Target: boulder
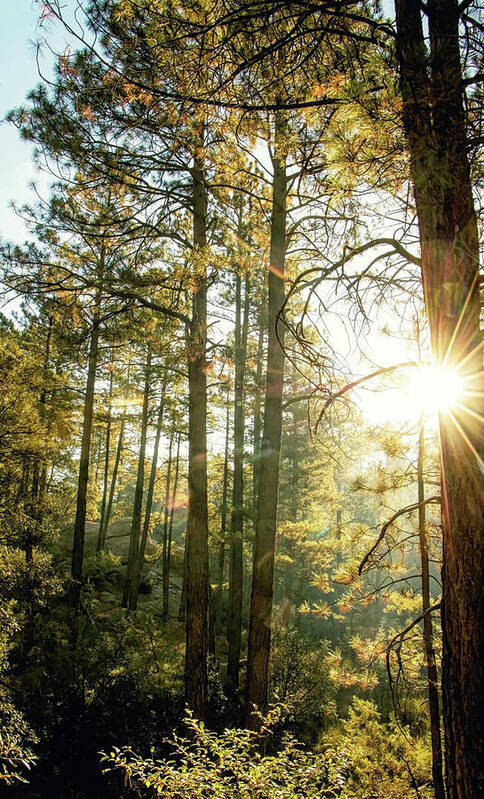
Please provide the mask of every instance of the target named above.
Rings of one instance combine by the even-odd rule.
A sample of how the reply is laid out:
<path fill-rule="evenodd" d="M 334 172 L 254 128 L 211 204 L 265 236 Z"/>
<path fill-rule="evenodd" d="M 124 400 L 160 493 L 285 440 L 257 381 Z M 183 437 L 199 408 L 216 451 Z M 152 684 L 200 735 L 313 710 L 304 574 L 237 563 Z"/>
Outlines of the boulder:
<path fill-rule="evenodd" d="M 131 523 L 131 517 L 126 517 L 116 520 L 109 526 L 106 537 L 105 548 L 120 558 L 122 563 L 126 564 L 128 558 Z M 85 534 L 84 554 L 86 558 L 95 554 L 97 547 L 97 543 L 99 527 L 99 522 L 86 521 Z M 67 525 L 61 537 L 60 544 L 62 555 L 66 558 L 72 553 L 74 523 Z M 148 557 L 154 554 L 158 549 L 157 545 L 149 535 L 146 546 L 146 554 Z"/>

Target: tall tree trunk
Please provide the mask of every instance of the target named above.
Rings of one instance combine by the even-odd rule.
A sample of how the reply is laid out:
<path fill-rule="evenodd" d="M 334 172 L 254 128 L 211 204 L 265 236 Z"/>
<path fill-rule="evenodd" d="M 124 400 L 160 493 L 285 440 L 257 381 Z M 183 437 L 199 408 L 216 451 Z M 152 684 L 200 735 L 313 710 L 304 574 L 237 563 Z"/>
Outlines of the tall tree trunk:
<path fill-rule="evenodd" d="M 39 490 L 38 494 L 39 500 L 41 502 L 45 495 L 47 484 L 48 461 L 47 458 L 43 458 L 40 471 L 39 486 Z M 49 440 L 52 429 L 53 420 L 50 415 L 47 424 L 47 437 Z"/>
<path fill-rule="evenodd" d="M 292 522 L 297 522 L 300 512 L 299 504 L 300 500 L 299 494 L 301 473 L 299 460 L 298 441 L 298 427 L 296 406 L 293 405 L 290 436 L 291 442 L 291 449 L 285 454 L 290 458 L 291 464 L 291 483 L 289 499 L 289 517 Z M 293 562 L 288 564 L 282 578 L 282 596 L 280 612 L 280 619 L 283 624 L 287 626 L 290 622 L 291 616 L 295 603 L 294 601 L 295 593 L 294 587 L 296 583 L 296 567 L 298 555 L 295 551 L 293 558 Z M 291 389 L 295 394 L 297 389 L 295 384 L 291 384 Z"/>
<path fill-rule="evenodd" d="M 216 652 L 216 644 L 215 621 L 215 601 L 214 590 L 210 584 L 209 591 L 209 613 L 208 636 L 208 652 L 209 656 L 215 656 Z"/>
<path fill-rule="evenodd" d="M 159 406 L 153 454 L 148 485 L 145 508 L 145 513 L 138 558 L 137 575 L 137 585 L 140 585 L 145 556 L 146 546 L 149 531 L 157 467 L 163 417 L 167 379 L 167 372 L 165 372 L 162 385 L 161 397 Z"/>
<path fill-rule="evenodd" d="M 40 506 L 42 503 L 47 489 L 49 466 L 52 470 L 52 465 L 49 464 L 48 458 L 45 455 L 42 459 L 40 473 L 38 495 Z M 45 404 L 44 413 L 47 421 L 46 424 L 46 440 L 50 441 L 53 427 L 55 414 L 52 405 L 49 414 L 46 413 L 47 406 Z M 57 362 L 50 367 L 55 370 L 57 374 L 63 357 L 58 355 Z M 51 403 L 53 403 L 54 392 L 51 389 L 50 394 Z M 52 324 L 54 320 L 52 316 Z"/>
<path fill-rule="evenodd" d="M 39 453 L 34 456 L 32 473 L 30 512 L 31 519 L 27 524 L 25 537 L 26 583 L 25 587 L 26 619 L 24 630 L 23 651 L 26 659 L 34 644 L 34 617 L 36 604 L 35 595 L 35 582 L 33 573 L 34 547 L 36 540 L 36 526 L 41 524 L 43 514 L 40 489 L 40 481 L 42 462 L 42 457 Z M 43 426 L 46 414 L 47 380 L 50 356 L 50 349 L 53 319 L 50 315 L 47 331 L 44 354 L 44 359 L 42 373 L 42 386 L 39 398 L 39 419 Z"/>
<path fill-rule="evenodd" d="M 285 157 L 282 153 L 283 123 L 278 114 L 275 121 L 276 137 L 273 160 L 274 173 L 273 184 L 270 257 L 268 284 L 268 344 L 266 385 L 264 411 L 264 429 L 261 453 L 257 516 L 255 536 L 248 647 L 248 658 L 246 688 L 246 720 L 249 727 L 257 729 L 261 723 L 257 712 L 266 713 L 268 697 L 268 679 L 272 617 L 275 540 L 282 420 L 282 401 L 284 364 L 283 329 L 276 331 L 277 316 L 284 303 L 284 285 L 287 183 Z"/>
<path fill-rule="evenodd" d="M 215 632 L 219 634 L 222 630 L 223 592 L 224 579 L 227 515 L 228 477 L 229 444 L 230 424 L 230 404 L 227 396 L 226 419 L 226 429 L 224 453 L 223 479 L 221 513 L 219 550 L 218 554 L 217 583 L 216 593 L 214 598 L 215 606 Z"/>
<path fill-rule="evenodd" d="M 479 326 L 479 302 L 478 237 L 466 143 L 466 123 L 459 46 L 459 8 L 457 0 L 430 0 L 427 7 L 430 48 L 430 75 L 422 26 L 421 5 L 417 0 L 395 0 L 397 27 L 397 47 L 403 104 L 403 119 L 410 156 L 410 166 L 419 223 L 423 287 L 435 361 L 449 368 L 458 367 L 460 375 L 466 378 L 471 389 L 464 401 L 467 409 L 455 408 L 451 414 L 441 414 L 443 567 L 442 572 L 442 691 L 445 743 L 447 799 L 476 799 L 484 795 L 484 578 L 484 504 L 484 467 L 482 457 L 482 337 Z"/>
<path fill-rule="evenodd" d="M 186 613 L 187 591 L 187 548 L 186 531 L 185 533 L 184 555 L 183 562 L 182 587 L 181 590 L 179 607 L 178 616 L 178 620 L 181 622 L 186 621 Z"/>
<path fill-rule="evenodd" d="M 30 457 L 25 457 L 22 463 L 22 468 L 21 475 L 16 494 L 16 502 L 17 504 L 25 501 L 28 494 L 30 478 L 31 465 L 31 461 Z"/>
<path fill-rule="evenodd" d="M 104 468 L 103 475 L 103 490 L 101 506 L 100 520 L 97 544 L 97 552 L 102 548 L 102 532 L 104 528 L 104 521 L 106 513 L 107 500 L 108 496 L 109 462 L 110 455 L 111 433 L 111 423 L 112 419 L 111 408 L 113 385 L 113 372 L 112 368 L 110 372 L 109 383 L 107 419 L 106 427 L 105 448 Z"/>
<path fill-rule="evenodd" d="M 175 472 L 171 499 L 168 532 L 166 563 L 166 580 L 163 578 L 163 598 L 162 615 L 163 623 L 166 623 L 169 613 L 169 594 L 171 563 L 171 554 L 174 514 L 176 502 L 177 489 L 179 473 L 180 452 L 181 438 L 181 432 L 178 432 L 177 447 L 175 463 Z"/>
<path fill-rule="evenodd" d="M 116 486 L 119 467 L 123 446 L 123 440 L 126 417 L 126 407 L 124 407 L 121 419 L 116 452 L 111 481 L 109 494 L 106 509 L 99 532 L 98 550 L 104 548 L 107 533 L 111 516 L 115 490 Z"/>
<path fill-rule="evenodd" d="M 38 494 L 39 504 L 41 505 L 46 493 L 48 480 L 49 462 L 47 457 L 43 457 L 41 463 Z M 50 440 L 54 423 L 54 414 L 51 408 L 51 412 L 47 415 L 46 434 L 46 438 L 49 442 Z M 54 393 L 51 392 L 51 399 Z M 52 471 L 52 464 L 49 465 Z"/>
<path fill-rule="evenodd" d="M 95 383 L 98 357 L 99 339 L 100 304 L 100 291 L 96 297 L 92 321 L 92 328 L 88 359 L 88 367 L 83 414 L 83 427 L 78 478 L 76 514 L 74 528 L 71 574 L 73 580 L 70 593 L 70 602 L 74 610 L 79 610 L 83 568 L 85 530 L 88 480 L 89 476 L 89 461 L 93 418 Z"/>
<path fill-rule="evenodd" d="M 445 799 L 445 791 L 443 777 L 443 769 L 438 688 L 438 678 L 433 639 L 432 614 L 428 611 L 431 606 L 430 597 L 430 580 L 425 501 L 424 470 L 425 449 L 424 432 L 424 419 L 422 415 L 420 426 L 418 449 L 417 479 L 418 493 L 418 520 L 419 542 L 421 565 L 422 604 L 424 635 L 424 644 L 427 669 L 427 676 L 432 753 L 432 771 L 435 799 Z"/>
<path fill-rule="evenodd" d="M 261 391 L 262 381 L 263 359 L 264 328 L 263 317 L 263 300 L 261 300 L 261 306 L 259 312 L 259 326 L 255 383 L 254 409 L 253 416 L 253 503 L 254 511 L 257 507 L 261 449 Z"/>
<path fill-rule="evenodd" d="M 101 462 L 102 449 L 103 441 L 102 430 L 101 428 L 97 429 L 95 428 L 93 432 L 95 432 L 95 437 L 94 435 L 95 442 L 92 447 L 93 451 L 93 457 L 92 459 L 95 463 L 95 468 L 94 477 L 92 481 L 95 486 L 97 486 L 99 481 L 99 474 Z"/>
<path fill-rule="evenodd" d="M 146 445 L 148 421 L 148 413 L 151 371 L 151 347 L 148 343 L 147 358 L 146 362 L 140 437 L 137 474 L 133 507 L 126 580 L 122 602 L 123 607 L 129 606 L 129 611 L 135 611 L 137 606 L 138 588 L 138 570 L 139 548 L 144 481 L 144 466 L 146 454 Z"/>
<path fill-rule="evenodd" d="M 175 432 L 175 420 L 173 417 L 169 442 L 169 446 L 165 487 L 164 509 L 163 528 L 162 555 L 162 596 L 165 597 L 165 586 L 168 586 L 169 577 L 168 572 L 168 536 L 170 508 L 169 509 L 170 498 L 172 459 L 173 448 Z"/>
<path fill-rule="evenodd" d="M 198 719 L 205 720 L 207 693 L 207 678 L 209 588 L 208 530 L 206 416 L 207 396 L 206 385 L 207 295 L 206 267 L 204 262 L 206 245 L 206 197 L 204 168 L 199 156 L 195 153 L 192 171 L 193 185 L 193 234 L 196 288 L 192 297 L 192 317 L 189 334 L 188 354 L 189 410 L 189 457 L 188 472 L 189 494 L 186 539 L 187 559 L 186 647 L 185 670 L 185 697 L 188 706 Z"/>
<path fill-rule="evenodd" d="M 238 690 L 239 684 L 243 594 L 243 495 L 244 491 L 243 468 L 245 420 L 244 405 L 244 383 L 247 346 L 250 287 L 248 277 L 245 281 L 244 310 L 242 323 L 242 281 L 239 272 L 236 277 L 235 367 L 234 408 L 234 461 L 231 529 L 231 561 L 230 572 L 231 582 L 228 633 L 228 656 L 227 677 L 230 690 L 233 694 Z"/>
<path fill-rule="evenodd" d="M 39 417 L 43 426 L 46 416 L 47 380 L 49 367 L 53 320 L 52 315 L 49 315 L 47 331 L 44 354 L 44 359 L 42 371 L 42 386 L 39 398 Z M 31 495 L 32 495 L 32 503 L 34 507 L 34 514 L 38 521 L 41 521 L 42 511 L 40 505 L 40 484 L 43 461 L 43 459 L 40 455 L 34 459 L 33 469 Z"/>

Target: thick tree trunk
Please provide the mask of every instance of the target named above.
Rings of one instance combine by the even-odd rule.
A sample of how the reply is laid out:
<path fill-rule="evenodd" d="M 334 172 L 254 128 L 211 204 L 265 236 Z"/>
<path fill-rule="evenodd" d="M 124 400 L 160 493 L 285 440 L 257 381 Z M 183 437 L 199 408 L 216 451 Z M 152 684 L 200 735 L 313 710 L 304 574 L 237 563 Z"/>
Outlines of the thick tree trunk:
<path fill-rule="evenodd" d="M 443 635 L 442 690 L 445 742 L 447 799 L 476 799 L 484 795 L 484 540 L 482 433 L 482 338 L 479 326 L 478 238 L 466 144 L 466 127 L 459 47 L 459 13 L 457 0 L 430 0 L 427 8 L 431 50 L 429 75 L 421 19 L 421 5 L 415 0 L 396 0 L 397 42 L 403 104 L 403 118 L 410 155 L 410 164 L 420 231 L 423 288 L 435 361 L 449 368 L 456 368 L 472 389 L 461 406 L 441 416 L 443 564 L 442 575 L 442 629 Z"/>
<path fill-rule="evenodd" d="M 145 370 L 145 382 L 144 386 L 138 464 L 132 518 L 126 580 L 122 602 L 123 607 L 129 606 L 130 611 L 136 611 L 139 584 L 138 579 L 139 548 L 141 524 L 144 478 L 144 466 L 146 454 L 146 445 L 148 421 L 148 412 L 151 372 L 151 348 L 149 344 Z"/>
<path fill-rule="evenodd" d="M 239 680 L 242 620 L 243 588 L 243 498 L 244 490 L 243 467 L 245 422 L 244 403 L 244 384 L 247 347 L 250 288 L 249 279 L 245 280 L 244 308 L 242 322 L 242 282 L 240 274 L 236 275 L 235 367 L 234 406 L 234 460 L 231 526 L 231 555 L 230 576 L 231 580 L 228 631 L 228 659 L 227 674 L 229 689 L 233 694 L 238 690 Z"/>
<path fill-rule="evenodd" d="M 204 263 L 206 244 L 206 202 L 204 169 L 199 157 L 195 155 L 192 171 L 193 183 L 193 233 L 196 287 L 192 299 L 192 316 L 188 346 L 189 418 L 189 459 L 188 472 L 189 494 L 186 538 L 187 564 L 185 691 L 186 702 L 197 718 L 204 720 L 207 700 L 207 678 L 209 590 L 207 473 L 206 416 L 207 397 L 206 384 L 207 296 L 206 267 Z"/>
<path fill-rule="evenodd" d="M 264 713 L 267 709 L 269 663 L 272 619 L 275 538 L 279 475 L 279 464 L 282 424 L 282 403 L 284 360 L 282 325 L 276 332 L 277 316 L 284 303 L 284 285 L 287 181 L 285 159 L 281 152 L 283 132 L 280 120 L 276 117 L 276 142 L 273 163 L 274 168 L 269 275 L 268 284 L 268 344 L 266 385 L 264 411 L 264 429 L 261 453 L 257 516 L 254 546 L 253 574 L 251 598 L 246 689 L 246 720 L 249 727 L 257 729 L 261 723 L 256 711 Z"/>
<path fill-rule="evenodd" d="M 97 296 L 93 315 L 88 362 L 88 368 L 83 413 L 83 427 L 78 477 L 76 512 L 74 528 L 72 559 L 71 565 L 72 585 L 70 593 L 70 602 L 74 610 L 79 610 L 83 568 L 87 494 L 89 474 L 89 461 L 93 418 L 95 383 L 98 357 L 99 339 L 99 322 L 100 316 L 99 305 L 100 297 Z"/>
<path fill-rule="evenodd" d="M 417 475 L 418 497 L 419 506 L 418 511 L 418 520 L 419 542 L 421 565 L 422 604 L 424 635 L 424 645 L 427 668 L 427 677 L 432 754 L 432 771 L 435 799 L 445 799 L 445 791 L 443 777 L 443 766 L 440 721 L 437 668 L 433 643 L 433 629 L 431 613 L 428 611 L 431 606 L 430 595 L 430 582 L 429 561 L 426 520 L 424 473 L 425 444 L 424 439 L 424 421 L 422 416 L 419 434 Z"/>

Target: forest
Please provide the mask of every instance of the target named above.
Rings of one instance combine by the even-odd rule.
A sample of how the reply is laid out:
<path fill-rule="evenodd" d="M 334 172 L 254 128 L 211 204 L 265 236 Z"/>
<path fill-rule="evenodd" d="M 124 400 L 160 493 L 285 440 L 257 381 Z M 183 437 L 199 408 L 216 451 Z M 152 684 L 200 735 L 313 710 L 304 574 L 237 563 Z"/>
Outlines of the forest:
<path fill-rule="evenodd" d="M 0 792 L 15 799 L 149 798 L 198 799 L 482 799 L 484 795 L 484 463 L 480 245 L 482 219 L 484 18 L 481 0 L 161 0 L 36 0 L 39 79 L 4 120 L 30 148 L 39 180 L 24 203 L 22 186 L 11 186 L 12 205 L 25 230 L 22 242 L 0 231 L 0 747 Z M 47 52 L 53 70 L 42 69 L 41 52 Z"/>

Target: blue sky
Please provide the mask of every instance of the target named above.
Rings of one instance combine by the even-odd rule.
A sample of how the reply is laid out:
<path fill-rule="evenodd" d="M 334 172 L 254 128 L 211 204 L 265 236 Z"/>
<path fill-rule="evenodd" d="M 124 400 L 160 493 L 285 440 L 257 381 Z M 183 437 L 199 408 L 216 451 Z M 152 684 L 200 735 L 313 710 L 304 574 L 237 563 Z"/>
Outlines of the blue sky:
<path fill-rule="evenodd" d="M 40 5 L 30 0 L 0 0 L 2 7 L 0 34 L 0 120 L 12 108 L 23 103 L 27 94 L 40 81 L 36 56 L 36 43 L 47 39 L 54 50 L 64 50 L 67 44 L 64 32 L 50 23 L 39 26 Z M 35 180 L 43 187 L 49 185 L 46 176 L 39 177 L 33 166 L 31 147 L 26 143 L 21 141 L 15 128 L 3 122 L 0 127 L 0 238 L 22 242 L 27 236 L 24 225 L 9 207 L 11 199 L 21 203 L 34 199 L 28 184 Z M 39 62 L 43 73 L 51 77 L 53 58 L 45 45 Z"/>

